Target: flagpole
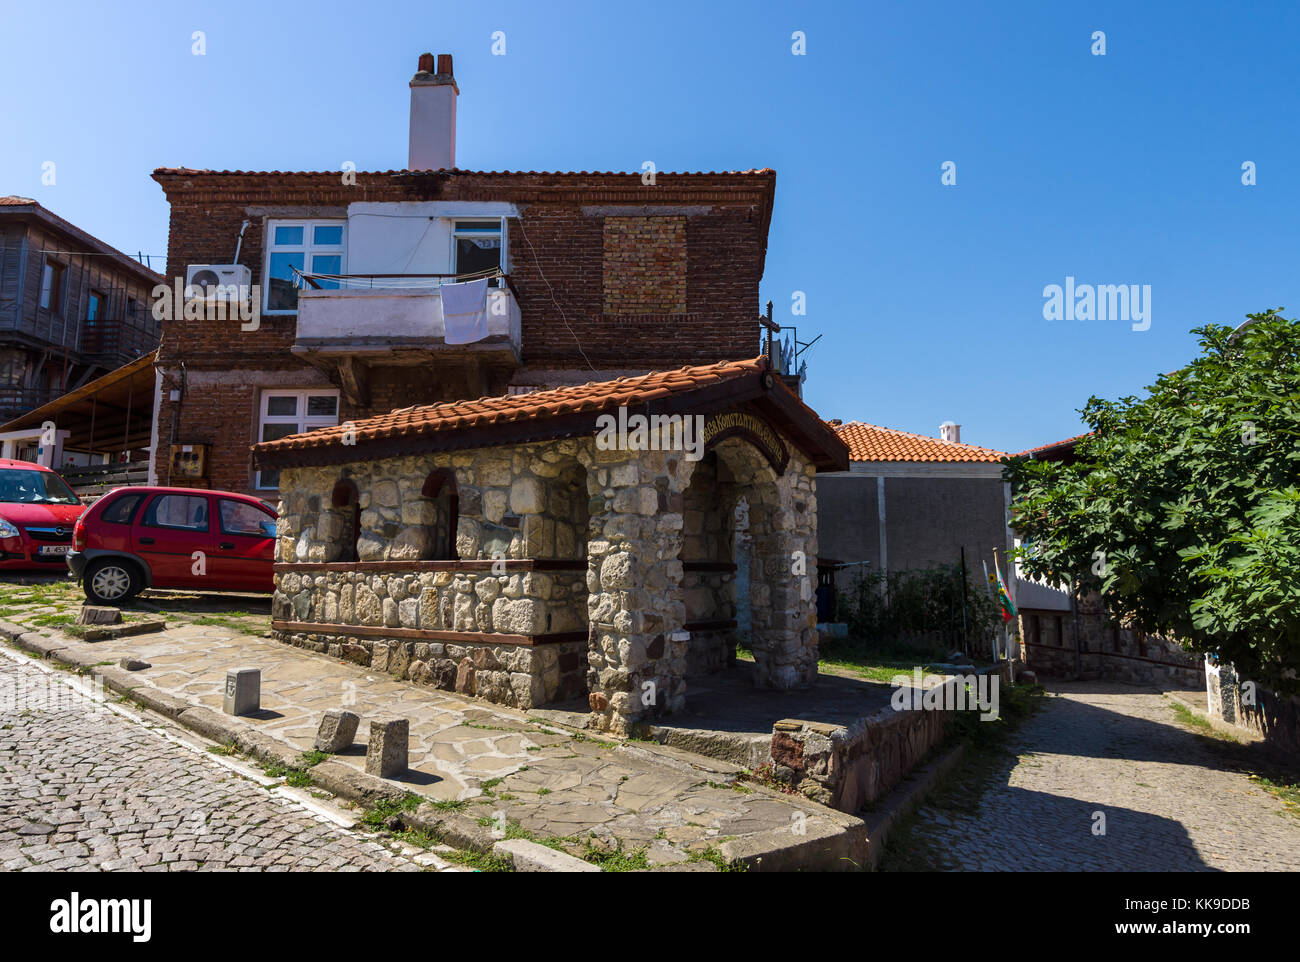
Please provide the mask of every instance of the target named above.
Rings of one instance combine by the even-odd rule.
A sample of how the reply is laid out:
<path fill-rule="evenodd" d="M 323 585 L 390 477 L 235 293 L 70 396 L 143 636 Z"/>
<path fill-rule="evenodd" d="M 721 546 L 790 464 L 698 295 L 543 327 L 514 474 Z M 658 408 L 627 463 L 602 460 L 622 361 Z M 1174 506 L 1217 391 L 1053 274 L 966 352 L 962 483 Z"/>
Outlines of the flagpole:
<path fill-rule="evenodd" d="M 1014 610 L 1014 606 L 1010 599 L 1010 591 L 1002 579 L 996 556 L 1000 549 L 995 545 L 992 550 L 994 558 L 995 568 L 1000 592 L 1006 596 L 1008 605 Z M 1010 617 L 1004 619 L 1003 625 L 1004 633 L 1004 656 L 1008 662 L 1008 673 L 1011 674 L 1010 640 L 1011 636 L 1010 629 Z M 1001 605 L 1001 594 L 998 599 Z"/>

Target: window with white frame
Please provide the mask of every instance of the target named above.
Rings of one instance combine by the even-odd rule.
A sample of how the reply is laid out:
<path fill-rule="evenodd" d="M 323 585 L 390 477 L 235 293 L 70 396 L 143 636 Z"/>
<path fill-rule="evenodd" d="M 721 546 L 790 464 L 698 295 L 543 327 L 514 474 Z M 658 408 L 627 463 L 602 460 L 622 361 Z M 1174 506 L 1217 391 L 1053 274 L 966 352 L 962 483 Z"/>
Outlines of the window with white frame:
<path fill-rule="evenodd" d="M 453 272 L 460 278 L 478 276 L 497 269 L 506 270 L 506 264 L 504 243 L 503 218 L 488 220 L 474 220 L 458 219 L 453 221 Z"/>
<path fill-rule="evenodd" d="M 297 279 L 293 270 L 315 274 L 343 274 L 345 262 L 346 220 L 273 220 L 268 223 L 266 265 L 263 277 L 264 295 L 263 312 L 270 314 L 296 313 L 298 296 Z M 336 288 L 340 285 L 335 281 L 318 280 L 321 288 Z"/>
<path fill-rule="evenodd" d="M 323 389 L 289 390 L 268 389 L 262 392 L 258 435 L 259 441 L 271 441 L 323 427 L 335 426 L 338 422 L 339 394 L 337 390 Z M 256 488 L 278 488 L 279 472 L 274 470 L 258 471 Z"/>

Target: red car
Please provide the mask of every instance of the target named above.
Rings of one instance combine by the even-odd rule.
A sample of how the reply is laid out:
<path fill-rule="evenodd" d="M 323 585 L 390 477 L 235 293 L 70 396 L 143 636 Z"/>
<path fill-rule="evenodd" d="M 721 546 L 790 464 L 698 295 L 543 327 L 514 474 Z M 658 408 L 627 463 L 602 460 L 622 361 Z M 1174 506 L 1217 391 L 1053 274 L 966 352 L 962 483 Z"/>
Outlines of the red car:
<path fill-rule="evenodd" d="M 188 488 L 154 487 L 116 488 L 96 502 L 75 524 L 72 549 L 66 561 L 92 603 L 118 605 L 148 587 L 220 591 L 272 592 L 276 514 L 265 502 L 239 493 Z"/>
<path fill-rule="evenodd" d="M 40 464 L 0 458 L 0 570 L 21 569 L 38 569 L 62 564 L 71 547 L 73 525 L 86 508 L 59 474 Z"/>

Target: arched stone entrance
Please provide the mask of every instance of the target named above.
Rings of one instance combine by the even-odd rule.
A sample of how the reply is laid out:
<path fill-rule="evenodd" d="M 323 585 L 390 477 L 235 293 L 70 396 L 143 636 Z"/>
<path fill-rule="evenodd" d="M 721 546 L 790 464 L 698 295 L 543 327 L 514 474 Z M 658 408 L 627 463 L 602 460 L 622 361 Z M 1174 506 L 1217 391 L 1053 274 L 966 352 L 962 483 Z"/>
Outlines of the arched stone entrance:
<path fill-rule="evenodd" d="M 765 452 L 743 434 L 717 438 L 698 462 L 676 452 L 595 450 L 590 454 L 591 538 L 588 548 L 590 704 L 599 725 L 618 731 L 685 707 L 688 673 L 721 670 L 735 657 L 737 609 L 734 523 L 736 503 L 744 497 L 749 519 L 749 601 L 755 685 L 777 689 L 810 686 L 816 678 L 817 644 L 812 572 L 816 566 L 814 468 L 798 451 L 789 452 L 785 470 L 778 472 Z"/>

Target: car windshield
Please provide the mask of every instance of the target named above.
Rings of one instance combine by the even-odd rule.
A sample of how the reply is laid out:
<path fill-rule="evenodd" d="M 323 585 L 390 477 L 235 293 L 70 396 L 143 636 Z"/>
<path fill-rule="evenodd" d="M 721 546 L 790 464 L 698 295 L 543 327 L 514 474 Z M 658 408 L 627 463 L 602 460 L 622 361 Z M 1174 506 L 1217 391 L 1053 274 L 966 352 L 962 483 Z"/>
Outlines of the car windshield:
<path fill-rule="evenodd" d="M 53 472 L 28 469 L 5 468 L 0 470 L 0 502 L 10 503 L 65 504 L 80 504 L 79 499 L 62 478 Z"/>

